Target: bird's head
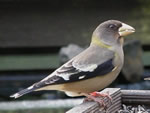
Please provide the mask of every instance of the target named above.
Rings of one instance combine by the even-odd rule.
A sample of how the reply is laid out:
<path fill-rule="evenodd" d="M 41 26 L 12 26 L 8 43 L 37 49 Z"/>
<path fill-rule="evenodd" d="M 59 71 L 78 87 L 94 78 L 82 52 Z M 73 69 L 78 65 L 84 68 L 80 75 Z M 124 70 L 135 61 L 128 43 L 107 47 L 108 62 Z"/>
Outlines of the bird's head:
<path fill-rule="evenodd" d="M 117 44 L 121 45 L 119 44 L 123 45 L 123 39 L 122 37 L 126 36 L 133 33 L 134 31 L 135 33 L 135 29 L 132 27 L 122 22 L 115 20 L 109 20 L 107 21 L 106 21 L 100 24 L 93 33 L 92 40 L 92 42 L 96 40 L 99 41 L 101 41 L 103 43 L 111 46 L 112 45 L 117 45 L 115 44 L 119 45 Z"/>

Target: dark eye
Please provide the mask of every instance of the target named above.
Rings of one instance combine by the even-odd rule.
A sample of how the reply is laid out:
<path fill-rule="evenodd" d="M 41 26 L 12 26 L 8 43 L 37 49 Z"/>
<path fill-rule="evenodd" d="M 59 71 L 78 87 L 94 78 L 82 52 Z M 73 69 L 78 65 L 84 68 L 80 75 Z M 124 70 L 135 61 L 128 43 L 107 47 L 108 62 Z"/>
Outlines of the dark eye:
<path fill-rule="evenodd" d="M 117 27 L 115 26 L 117 25 L 111 24 L 110 23 L 109 28 L 113 29 Z"/>

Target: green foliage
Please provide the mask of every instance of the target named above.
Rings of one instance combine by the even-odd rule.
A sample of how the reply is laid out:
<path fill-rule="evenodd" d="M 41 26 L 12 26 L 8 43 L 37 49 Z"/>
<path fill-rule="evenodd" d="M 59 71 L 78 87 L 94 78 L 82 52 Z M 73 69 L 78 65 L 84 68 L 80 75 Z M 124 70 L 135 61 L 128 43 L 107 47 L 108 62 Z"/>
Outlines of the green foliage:
<path fill-rule="evenodd" d="M 128 20 L 129 23 L 132 23 L 129 25 L 132 25 L 136 30 L 136 32 L 132 35 L 130 36 L 135 39 L 139 39 L 143 44 L 150 44 L 150 31 L 149 33 L 150 29 L 150 1 L 148 0 L 136 0 L 138 1 L 138 5 L 132 10 L 133 11 L 128 14 L 130 14 Z"/>
<path fill-rule="evenodd" d="M 146 16 L 150 16 L 150 1 L 148 0 L 138 0 L 141 5 L 140 4 L 141 11 L 145 16 L 148 15 Z"/>

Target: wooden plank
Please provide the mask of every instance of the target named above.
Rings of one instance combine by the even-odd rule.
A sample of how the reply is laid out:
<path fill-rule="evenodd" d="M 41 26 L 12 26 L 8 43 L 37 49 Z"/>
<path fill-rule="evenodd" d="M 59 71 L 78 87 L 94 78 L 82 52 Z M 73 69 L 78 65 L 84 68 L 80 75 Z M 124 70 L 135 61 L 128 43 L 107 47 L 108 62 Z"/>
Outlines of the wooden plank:
<path fill-rule="evenodd" d="M 59 65 L 59 58 L 57 54 L 43 53 L 45 54 L 25 54 L 9 55 L 0 55 L 0 71 L 15 70 L 23 70 L 21 69 L 25 70 L 38 69 L 42 69 L 57 68 Z M 145 66 L 146 66 L 150 65 L 149 59 L 150 55 L 150 52 L 144 52 L 143 57 L 143 59 L 142 57 Z"/>
<path fill-rule="evenodd" d="M 55 100 L 30 100 L 18 101 L 14 100 L 16 101 L 6 102 L 0 102 L 0 111 L 3 110 L 7 111 L 10 110 L 18 110 L 33 109 L 49 109 L 56 108 L 54 109 L 66 108 L 70 108 L 77 105 L 81 103 L 82 99 L 67 99 L 61 100 L 63 99 L 59 99 Z"/>
<path fill-rule="evenodd" d="M 29 70 L 40 69 L 44 69 L 57 68 L 60 64 L 59 65 L 59 60 L 58 55 L 54 54 L 23 54 L 19 55 L 0 55 L 0 71 L 6 71 L 10 70 L 8 71 L 17 70 Z"/>
<path fill-rule="evenodd" d="M 140 105 L 138 104 L 145 105 L 150 105 L 150 91 L 148 90 L 121 90 L 122 96 L 122 103 L 127 104 L 137 104 Z"/>
<path fill-rule="evenodd" d="M 0 55 L 0 71 L 15 70 L 23 70 L 21 69 L 25 70 L 38 69 L 42 69 L 57 68 L 59 65 L 59 59 L 57 54 L 43 53 L 45 54 L 25 54 L 9 55 Z M 150 52 L 144 52 L 142 59 L 143 60 L 144 66 L 146 66 L 150 65 L 149 56 L 150 58 Z"/>
<path fill-rule="evenodd" d="M 150 77 L 146 77 L 148 78 L 144 78 L 144 80 L 150 80 Z"/>
<path fill-rule="evenodd" d="M 105 110 L 104 107 L 100 106 L 99 105 L 97 102 L 86 102 L 79 105 L 66 112 L 67 113 L 106 113 L 104 112 L 109 113 L 114 113 L 118 111 L 120 108 L 121 110 L 121 93 L 120 88 L 107 88 L 102 91 L 100 92 L 105 93 L 109 92 L 109 93 L 112 98 L 112 102 L 111 104 L 108 98 L 104 98 L 104 102 L 107 106 L 107 107 Z"/>

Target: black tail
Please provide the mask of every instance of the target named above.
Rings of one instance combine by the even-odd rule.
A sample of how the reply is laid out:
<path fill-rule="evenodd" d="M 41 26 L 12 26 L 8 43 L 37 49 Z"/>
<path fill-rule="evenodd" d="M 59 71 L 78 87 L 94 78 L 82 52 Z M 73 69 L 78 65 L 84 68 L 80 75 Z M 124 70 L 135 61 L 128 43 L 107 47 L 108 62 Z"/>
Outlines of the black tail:
<path fill-rule="evenodd" d="M 23 90 L 19 91 L 19 92 L 12 95 L 9 97 L 15 98 L 15 99 L 20 97 L 35 90 L 36 88 L 35 89 L 32 85 L 31 87 L 29 87 Z"/>

